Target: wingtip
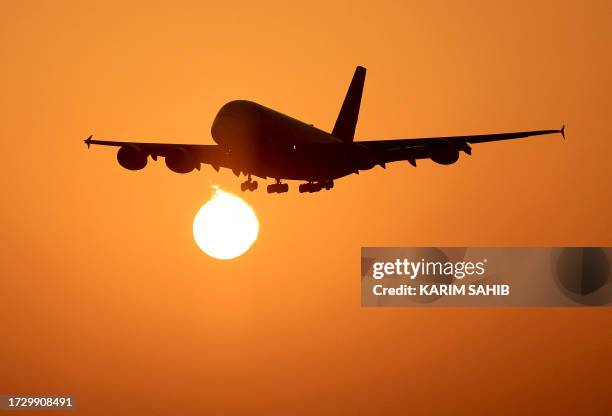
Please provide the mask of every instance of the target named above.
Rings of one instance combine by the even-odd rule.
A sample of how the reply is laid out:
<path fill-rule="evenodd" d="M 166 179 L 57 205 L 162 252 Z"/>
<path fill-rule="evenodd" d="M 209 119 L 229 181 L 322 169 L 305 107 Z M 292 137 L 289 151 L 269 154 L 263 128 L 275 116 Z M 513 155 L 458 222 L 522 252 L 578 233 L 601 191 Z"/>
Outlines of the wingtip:
<path fill-rule="evenodd" d="M 87 146 L 88 150 L 90 148 L 91 140 L 93 135 L 90 135 L 86 140 L 85 138 L 84 142 Z"/>

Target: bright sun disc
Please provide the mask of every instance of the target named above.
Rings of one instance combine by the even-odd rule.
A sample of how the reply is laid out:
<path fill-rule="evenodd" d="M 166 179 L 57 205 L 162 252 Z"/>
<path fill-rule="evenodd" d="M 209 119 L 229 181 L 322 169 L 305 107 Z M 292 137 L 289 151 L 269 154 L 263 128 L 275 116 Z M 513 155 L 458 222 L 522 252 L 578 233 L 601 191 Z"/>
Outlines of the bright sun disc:
<path fill-rule="evenodd" d="M 233 259 L 245 253 L 256 240 L 259 228 L 259 223 L 254 211 L 247 203 L 237 196 L 216 188 L 212 198 L 200 208 L 195 217 L 193 224 L 193 232 L 196 243 L 201 250 L 213 258 L 222 259 Z"/>

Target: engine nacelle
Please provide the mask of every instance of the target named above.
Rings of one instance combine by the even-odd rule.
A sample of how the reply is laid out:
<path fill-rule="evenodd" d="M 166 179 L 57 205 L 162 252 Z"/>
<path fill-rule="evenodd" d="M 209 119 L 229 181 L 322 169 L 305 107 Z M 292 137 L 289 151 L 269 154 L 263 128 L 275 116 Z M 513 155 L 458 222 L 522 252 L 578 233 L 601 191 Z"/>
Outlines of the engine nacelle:
<path fill-rule="evenodd" d="M 449 165 L 455 163 L 459 158 L 459 149 L 451 142 L 447 140 L 443 140 L 438 144 L 437 144 L 431 154 L 430 159 L 439 164 L 445 165 Z"/>
<path fill-rule="evenodd" d="M 125 145 L 120 148 L 117 153 L 117 159 L 119 164 L 124 168 L 130 170 L 140 170 L 144 168 L 147 164 L 147 159 L 148 155 L 144 152 L 136 145 Z"/>
<path fill-rule="evenodd" d="M 166 154 L 165 158 L 165 162 L 168 168 L 174 172 L 183 174 L 193 171 L 196 167 L 194 160 L 186 149 L 181 147 L 178 147 L 171 150 Z"/>

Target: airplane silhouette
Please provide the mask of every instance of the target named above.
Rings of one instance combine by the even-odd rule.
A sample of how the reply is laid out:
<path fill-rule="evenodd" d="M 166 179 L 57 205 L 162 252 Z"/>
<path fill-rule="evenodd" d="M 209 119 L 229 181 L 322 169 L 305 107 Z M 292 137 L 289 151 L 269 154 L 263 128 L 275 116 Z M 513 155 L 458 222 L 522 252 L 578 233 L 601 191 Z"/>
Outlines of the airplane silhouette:
<path fill-rule="evenodd" d="M 366 71 L 365 67 L 357 66 L 332 132 L 327 132 L 251 101 L 239 100 L 229 102 L 220 109 L 214 120 L 211 131 L 215 145 L 178 144 L 174 143 L 146 143 L 97 140 L 90 136 L 84 141 L 88 145 L 118 146 L 117 160 L 122 167 L 131 170 L 139 170 L 145 168 L 149 155 L 154 160 L 163 155 L 167 167 L 176 173 L 187 173 L 200 168 L 202 163 L 211 165 L 217 171 L 222 167 L 231 169 L 236 176 L 247 174 L 247 180 L 241 184 L 242 191 L 257 189 L 258 184 L 251 176 L 276 179 L 275 183 L 267 186 L 267 193 L 283 193 L 289 190 L 288 184 L 282 179 L 306 181 L 298 186 L 300 192 L 314 192 L 333 188 L 335 179 L 380 165 L 384 168 L 387 162 L 406 161 L 416 167 L 417 159 L 430 159 L 439 164 L 448 165 L 456 162 L 461 151 L 471 156 L 471 144 L 549 134 L 560 133 L 565 139 L 564 126 L 559 130 L 542 130 L 492 134 L 368 141 L 354 141 L 354 137 L 360 106 Z"/>

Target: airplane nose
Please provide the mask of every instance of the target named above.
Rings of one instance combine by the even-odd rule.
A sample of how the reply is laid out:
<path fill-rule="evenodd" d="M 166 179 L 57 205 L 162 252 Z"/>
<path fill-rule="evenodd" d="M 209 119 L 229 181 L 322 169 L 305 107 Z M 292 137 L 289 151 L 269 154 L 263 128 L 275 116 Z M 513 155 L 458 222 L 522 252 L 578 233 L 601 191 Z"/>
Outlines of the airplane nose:
<path fill-rule="evenodd" d="M 211 132 L 214 141 L 221 145 L 226 145 L 230 146 L 233 144 L 256 140 L 258 136 L 260 124 L 259 109 L 257 104 L 247 101 L 239 100 L 227 103 L 220 109 L 212 125 Z"/>

